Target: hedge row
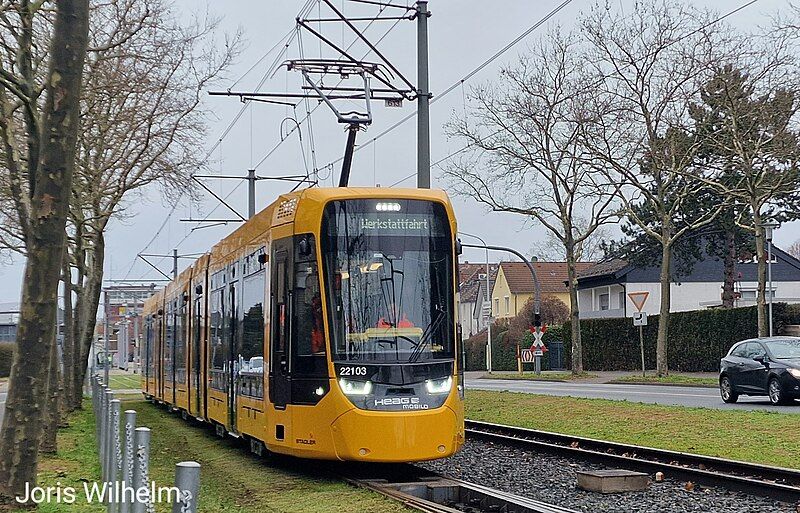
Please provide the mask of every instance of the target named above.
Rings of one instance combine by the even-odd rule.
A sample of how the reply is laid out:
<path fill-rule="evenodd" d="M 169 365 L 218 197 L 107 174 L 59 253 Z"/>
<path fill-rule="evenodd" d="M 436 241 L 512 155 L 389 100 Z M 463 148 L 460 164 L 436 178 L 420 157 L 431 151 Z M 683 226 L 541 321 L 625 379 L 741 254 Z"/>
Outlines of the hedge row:
<path fill-rule="evenodd" d="M 9 377 L 13 359 L 13 355 L 16 345 L 16 344 L 9 342 L 0 343 L 0 378 Z"/>
<path fill-rule="evenodd" d="M 711 309 L 671 314 L 667 350 L 669 368 L 676 371 L 693 372 L 718 370 L 720 359 L 734 342 L 757 336 L 757 312 L 756 307 L 729 309 Z M 641 369 L 639 329 L 633 326 L 630 318 L 611 319 L 581 319 L 584 370 L 629 371 Z M 516 370 L 516 341 L 507 340 L 506 333 L 502 325 L 495 325 L 493 333 L 493 368 L 500 370 Z M 477 335 L 466 341 L 467 370 L 485 370 L 486 333 Z M 777 302 L 773 307 L 775 332 L 780 334 L 786 324 L 800 324 L 800 305 L 789 305 Z M 655 368 L 655 350 L 658 326 L 658 315 L 648 317 L 648 326 L 643 328 L 646 367 L 650 369 Z M 571 345 L 570 326 L 568 322 L 561 326 L 550 328 L 543 339 L 547 346 L 554 341 L 563 341 L 565 365 L 569 366 L 571 359 Z M 528 345 L 527 341 L 522 340 L 523 346 Z M 542 368 L 548 368 L 546 360 Z"/>

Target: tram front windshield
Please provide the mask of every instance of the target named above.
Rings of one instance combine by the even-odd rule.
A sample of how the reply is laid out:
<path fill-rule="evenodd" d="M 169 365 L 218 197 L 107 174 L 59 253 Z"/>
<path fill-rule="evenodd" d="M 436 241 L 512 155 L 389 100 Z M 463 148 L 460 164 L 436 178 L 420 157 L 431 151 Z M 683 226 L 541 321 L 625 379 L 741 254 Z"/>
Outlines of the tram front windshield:
<path fill-rule="evenodd" d="M 323 257 L 333 354 L 336 361 L 370 363 L 412 363 L 454 358 L 453 307 L 452 237 L 445 209 L 440 203 L 416 200 L 345 200 L 328 203 L 323 218 Z"/>

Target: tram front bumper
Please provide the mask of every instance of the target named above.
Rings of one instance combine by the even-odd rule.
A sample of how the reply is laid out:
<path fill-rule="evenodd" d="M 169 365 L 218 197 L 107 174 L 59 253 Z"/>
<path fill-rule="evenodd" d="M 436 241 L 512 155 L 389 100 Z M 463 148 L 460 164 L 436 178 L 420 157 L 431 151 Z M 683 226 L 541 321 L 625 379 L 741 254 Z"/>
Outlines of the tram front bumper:
<path fill-rule="evenodd" d="M 332 423 L 331 428 L 337 457 L 342 460 L 353 461 L 396 462 L 422 461 L 446 457 L 455 453 L 463 443 L 463 426 L 458 426 L 458 417 L 454 411 L 446 405 L 435 410 L 420 412 L 381 412 L 353 409 L 341 415 Z"/>

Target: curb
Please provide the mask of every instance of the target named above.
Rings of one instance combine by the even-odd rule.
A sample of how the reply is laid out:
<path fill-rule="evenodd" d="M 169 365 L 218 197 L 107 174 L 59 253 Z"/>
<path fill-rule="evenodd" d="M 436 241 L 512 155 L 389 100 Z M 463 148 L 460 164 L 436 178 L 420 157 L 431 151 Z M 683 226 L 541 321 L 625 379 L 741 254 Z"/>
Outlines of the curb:
<path fill-rule="evenodd" d="M 591 381 L 595 378 L 585 378 L 573 380 L 559 379 L 523 378 L 504 378 L 482 377 L 476 379 L 491 381 L 495 381 L 504 380 L 509 381 L 548 382 L 569 383 L 589 385 L 603 384 L 626 385 L 666 386 L 690 388 L 703 388 L 716 389 L 718 385 L 707 384 L 675 383 L 663 383 L 644 381 L 623 381 L 617 380 L 599 381 Z"/>
<path fill-rule="evenodd" d="M 697 383 L 699 384 L 681 383 L 664 383 L 640 381 L 628 381 L 612 380 L 604 383 L 605 384 L 630 385 L 664 386 L 680 387 L 691 388 L 707 388 L 714 389 L 718 388 L 718 385 L 707 384 Z"/>

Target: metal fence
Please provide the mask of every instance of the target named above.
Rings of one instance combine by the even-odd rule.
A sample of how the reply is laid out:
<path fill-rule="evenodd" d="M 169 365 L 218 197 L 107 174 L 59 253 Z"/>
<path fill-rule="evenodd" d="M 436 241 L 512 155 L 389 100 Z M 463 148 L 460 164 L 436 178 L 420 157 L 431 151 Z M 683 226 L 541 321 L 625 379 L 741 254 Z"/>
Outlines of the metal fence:
<path fill-rule="evenodd" d="M 109 513 L 154 513 L 154 503 L 164 500 L 172 502 L 172 513 L 197 513 L 200 476 L 200 464 L 190 461 L 176 464 L 175 483 L 173 487 L 158 487 L 150 480 L 149 471 L 150 441 L 151 431 L 146 427 L 136 427 L 136 410 L 126 410 L 121 424 L 121 401 L 115 398 L 114 394 L 99 376 L 91 376 L 91 394 L 95 416 L 95 427 L 102 480 L 97 489 L 97 497 L 107 504 Z"/>

